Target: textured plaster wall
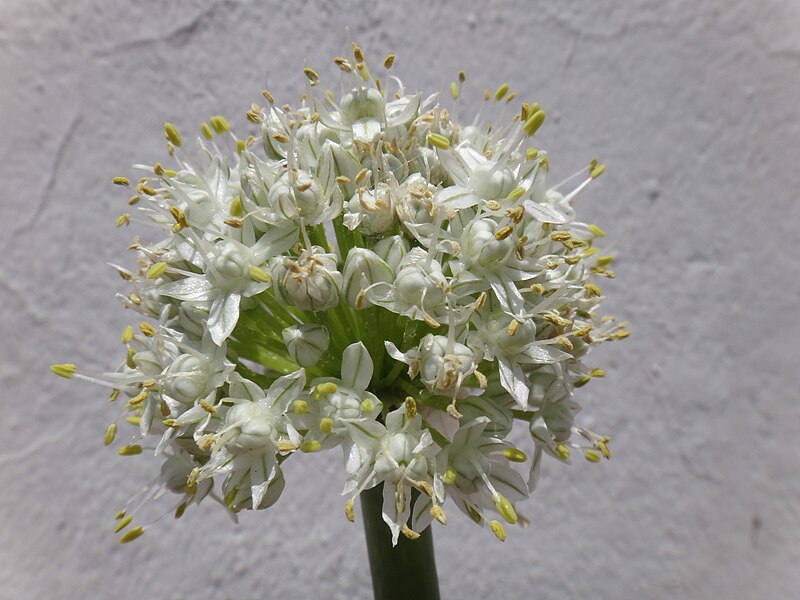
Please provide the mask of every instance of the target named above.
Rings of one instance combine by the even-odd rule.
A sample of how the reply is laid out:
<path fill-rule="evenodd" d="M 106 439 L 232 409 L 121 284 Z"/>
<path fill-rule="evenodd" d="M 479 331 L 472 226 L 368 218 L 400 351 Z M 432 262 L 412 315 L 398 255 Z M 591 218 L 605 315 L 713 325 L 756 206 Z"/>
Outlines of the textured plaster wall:
<path fill-rule="evenodd" d="M 800 403 L 797 396 L 800 283 L 798 252 L 800 158 L 800 4 L 793 0 L 687 0 L 552 2 L 328 2 L 6 0 L 0 4 L 0 564 L 0 600 L 80 598 L 157 599 L 368 598 L 369 578 L 362 532 L 343 518 L 338 456 L 301 461 L 287 469 L 288 489 L 275 509 L 245 516 L 237 527 L 212 503 L 175 522 L 168 516 L 133 545 L 120 546 L 111 532 L 113 512 L 155 474 L 154 462 L 120 458 L 101 446 L 102 432 L 114 413 L 100 388 L 49 376 L 47 365 L 71 359 L 87 370 L 106 370 L 120 360 L 118 333 L 129 317 L 111 297 L 121 282 L 105 262 L 125 262 L 129 232 L 112 227 L 125 202 L 109 178 L 162 157 L 164 119 L 188 131 L 210 115 L 221 112 L 243 127 L 243 113 L 267 79 L 281 101 L 291 100 L 302 88 L 305 63 L 320 68 L 346 49 L 346 25 L 373 58 L 395 51 L 398 71 L 410 89 L 444 89 L 458 69 L 467 69 L 471 93 L 506 82 L 551 110 L 539 144 L 550 150 L 556 179 L 599 155 L 610 167 L 580 202 L 583 219 L 603 224 L 621 256 L 605 308 L 632 321 L 630 340 L 598 349 L 593 359 L 609 376 L 580 391 L 588 423 L 614 437 L 611 463 L 565 467 L 547 462 L 539 490 L 525 508 L 531 528 L 512 532 L 505 545 L 453 514 L 449 525 L 435 531 L 444 598 L 795 598 L 800 585 Z"/>

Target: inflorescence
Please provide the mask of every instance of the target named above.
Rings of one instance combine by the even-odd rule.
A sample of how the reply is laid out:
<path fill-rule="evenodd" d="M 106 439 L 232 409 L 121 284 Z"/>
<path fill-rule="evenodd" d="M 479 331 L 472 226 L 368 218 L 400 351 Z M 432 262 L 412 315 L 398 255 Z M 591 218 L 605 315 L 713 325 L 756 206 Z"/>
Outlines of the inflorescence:
<path fill-rule="evenodd" d="M 176 515 L 207 497 L 215 498 L 232 513 L 274 505 L 284 488 L 283 463 L 291 456 L 341 448 L 344 454 L 346 515 L 353 520 L 353 502 L 362 491 L 384 482 L 383 514 L 396 544 L 401 533 L 412 539 L 434 519 L 446 524 L 444 505 L 448 497 L 468 517 L 505 540 L 504 525 L 520 523 L 515 506 L 534 489 L 543 454 L 567 464 L 577 452 L 591 462 L 610 457 L 608 439 L 574 423 L 580 407 L 572 391 L 604 373 L 581 362 L 591 345 L 627 336 L 622 326 L 596 312 L 603 294 L 594 279 L 613 276 L 611 260 L 595 243 L 605 235 L 599 227 L 574 221 L 573 199 L 606 168 L 595 161 L 564 183 L 584 177 L 569 194 L 546 185 L 549 155 L 528 145 L 546 117 L 537 103 L 523 103 L 506 125 L 458 124 L 439 97 L 406 93 L 400 81 L 389 74 L 395 57 L 389 54 L 376 77 L 354 43 L 352 59 L 336 57 L 342 93 L 318 92 L 319 74 L 307 67 L 308 90 L 297 107 L 279 106 L 265 89 L 265 106 L 253 104 L 246 115 L 257 131 L 245 139 L 237 138 L 221 115 L 201 125 L 196 148 L 190 153 L 174 124 L 164 124 L 170 165 L 139 166 L 147 173 L 135 182 L 116 176 L 113 183 L 135 190 L 127 203 L 139 210 L 119 216 L 117 224 L 150 226 L 161 240 L 151 244 L 135 238 L 136 268 L 115 267 L 131 289 L 119 299 L 143 319 L 120 334 L 127 351 L 120 369 L 100 375 L 79 374 L 71 363 L 52 366 L 54 373 L 107 385 L 122 411 L 105 433 L 106 446 L 115 442 L 119 421 L 131 424 L 121 455 L 137 455 L 145 448 L 164 458 L 160 478 L 116 516 L 123 543 L 140 536 L 143 526 L 128 527 L 142 504 L 167 490 L 177 494 Z M 530 429 L 531 445 L 525 452 L 506 439 L 516 420 Z M 508 109 L 516 96 L 505 83 L 484 98 Z M 462 72 L 450 90 L 455 105 L 466 79 Z M 527 478 L 512 466 L 527 463 Z M 421 492 L 412 504 L 411 488 Z"/>

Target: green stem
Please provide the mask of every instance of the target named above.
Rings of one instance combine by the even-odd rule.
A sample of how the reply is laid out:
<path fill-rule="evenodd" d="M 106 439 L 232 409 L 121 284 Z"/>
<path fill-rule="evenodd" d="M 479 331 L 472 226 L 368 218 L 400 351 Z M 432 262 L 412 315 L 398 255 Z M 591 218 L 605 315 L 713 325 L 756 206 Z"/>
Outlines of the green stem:
<path fill-rule="evenodd" d="M 440 600 L 431 527 L 427 527 L 416 540 L 411 540 L 400 534 L 397 546 L 392 547 L 390 530 L 382 518 L 383 484 L 362 492 L 360 496 L 364 521 L 364 526 L 375 600 Z M 415 492 L 412 497 L 415 499 L 419 492 Z"/>

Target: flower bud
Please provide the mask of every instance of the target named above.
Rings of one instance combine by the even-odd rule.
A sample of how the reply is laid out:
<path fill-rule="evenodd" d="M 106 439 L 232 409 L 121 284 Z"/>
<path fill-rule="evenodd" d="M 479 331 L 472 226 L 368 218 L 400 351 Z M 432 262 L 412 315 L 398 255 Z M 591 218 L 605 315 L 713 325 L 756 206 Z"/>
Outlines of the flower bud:
<path fill-rule="evenodd" d="M 396 211 L 401 221 L 405 223 L 419 224 L 433 222 L 433 209 L 432 198 L 437 188 L 431 184 L 419 173 L 413 173 L 400 187 L 400 195 L 397 202 Z"/>
<path fill-rule="evenodd" d="M 363 248 L 354 248 L 348 253 L 343 270 L 343 292 L 347 303 L 351 306 L 355 305 L 358 294 L 370 285 L 377 282 L 392 282 L 394 278 L 394 273 L 387 263 L 374 252 Z M 363 299 L 362 307 L 370 304 L 368 300 Z"/>
<path fill-rule="evenodd" d="M 386 262 L 393 272 L 397 270 L 403 258 L 408 252 L 409 248 L 408 243 L 404 237 L 399 235 L 389 236 L 378 241 L 373 248 L 376 255 Z"/>
<path fill-rule="evenodd" d="M 429 311 L 443 304 L 445 297 L 444 288 L 447 282 L 442 272 L 441 266 L 436 260 L 432 260 L 427 265 L 425 260 L 420 258 L 420 253 L 410 252 L 403 260 L 397 273 L 395 284 L 400 300 L 410 306 L 416 306 L 424 310 Z M 425 292 L 423 300 L 423 291 Z"/>
<path fill-rule="evenodd" d="M 485 200 L 490 200 L 500 198 L 504 198 L 513 190 L 516 185 L 514 177 L 511 171 L 506 168 L 501 168 L 494 164 L 489 163 L 487 164 L 481 164 L 475 167 L 469 177 L 469 184 L 474 193 Z"/>
<path fill-rule="evenodd" d="M 492 218 L 480 218 L 469 223 L 461 235 L 461 245 L 464 261 L 468 268 L 474 268 L 491 270 L 502 267 L 506 260 L 513 255 L 514 247 L 514 241 L 510 236 L 500 240 L 494 236 L 499 228 L 499 223 Z"/>
<path fill-rule="evenodd" d="M 351 230 L 359 227 L 363 233 L 375 235 L 387 232 L 394 226 L 395 219 L 394 202 L 388 186 L 379 182 L 375 190 L 359 189 L 346 204 L 347 212 L 345 216 L 347 225 Z"/>
<path fill-rule="evenodd" d="M 380 92 L 373 88 L 368 88 L 364 89 L 357 89 L 350 92 L 343 96 L 340 106 L 340 114 L 343 122 L 347 124 L 351 124 L 364 119 L 374 119 L 383 121 L 385 118 L 385 102 Z"/>
<path fill-rule="evenodd" d="M 277 257 L 270 261 L 275 293 L 278 299 L 298 307 L 304 310 L 319 311 L 327 310 L 337 305 L 343 278 L 341 273 L 336 270 L 336 255 L 324 253 L 322 248 L 314 245 L 311 250 L 304 250 L 297 260 L 285 256 Z"/>
<path fill-rule="evenodd" d="M 306 368 L 313 367 L 327 350 L 330 342 L 329 333 L 323 325 L 309 324 L 296 325 L 283 329 L 282 336 L 292 360 L 299 365 Z"/>
<path fill-rule="evenodd" d="M 447 336 L 429 334 L 420 342 L 418 355 L 420 379 L 433 392 L 439 394 L 446 394 L 459 384 L 460 380 L 474 369 L 474 359 L 472 350 L 463 344 L 452 342 L 452 348 Z"/>
<path fill-rule="evenodd" d="M 325 210 L 326 204 L 323 200 L 323 193 L 321 187 L 311 175 L 304 171 L 297 171 L 294 178 L 288 173 L 283 174 L 278 182 L 270 188 L 268 202 L 273 210 L 287 219 L 302 217 L 306 219 L 313 219 Z"/>

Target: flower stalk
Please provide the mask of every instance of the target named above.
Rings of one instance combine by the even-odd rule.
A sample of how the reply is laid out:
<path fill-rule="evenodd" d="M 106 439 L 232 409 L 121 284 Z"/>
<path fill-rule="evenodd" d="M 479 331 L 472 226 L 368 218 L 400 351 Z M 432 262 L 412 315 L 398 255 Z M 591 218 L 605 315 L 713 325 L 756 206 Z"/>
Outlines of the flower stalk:
<path fill-rule="evenodd" d="M 406 600 L 410 598 L 417 600 L 436 600 L 440 598 L 433 543 L 432 527 L 428 527 L 422 531 L 417 539 L 410 539 L 401 535 L 396 546 L 392 546 L 392 536 L 382 517 L 383 484 L 361 492 L 360 498 L 375 600 Z M 414 502 L 420 494 L 414 493 Z"/>

